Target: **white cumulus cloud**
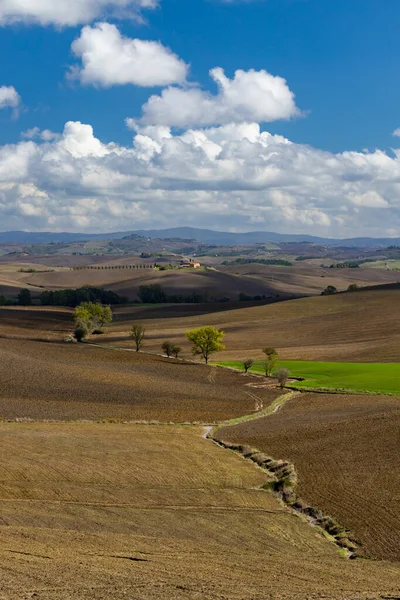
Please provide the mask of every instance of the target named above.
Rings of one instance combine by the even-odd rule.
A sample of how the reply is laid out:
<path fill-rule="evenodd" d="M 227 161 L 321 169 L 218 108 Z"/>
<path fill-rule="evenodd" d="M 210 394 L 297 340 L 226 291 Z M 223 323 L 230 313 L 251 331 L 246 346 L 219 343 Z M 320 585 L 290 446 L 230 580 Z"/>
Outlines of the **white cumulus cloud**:
<path fill-rule="evenodd" d="M 331 153 L 308 146 L 293 143 L 284 137 L 261 131 L 257 123 L 228 124 L 214 127 L 189 129 L 178 135 L 166 126 L 137 126 L 131 147 L 103 142 L 96 137 L 91 125 L 69 121 L 59 139 L 44 141 L 39 137 L 12 145 L 0 146 L 0 229 L 38 229 L 104 231 L 187 225 L 236 230 L 260 229 L 338 237 L 400 235 L 400 150 L 389 155 L 383 151 Z"/>
<path fill-rule="evenodd" d="M 263 122 L 270 122 L 281 119 L 288 119 L 300 115 L 301 111 L 296 106 L 294 93 L 290 90 L 285 79 L 281 77 L 272 75 L 264 70 L 259 71 L 251 70 L 247 71 L 237 70 L 233 79 L 229 79 L 222 68 L 217 67 L 210 71 L 210 76 L 218 87 L 218 93 L 214 95 L 198 88 L 183 89 L 178 87 L 168 87 L 159 95 L 152 95 L 143 107 L 142 124 L 163 125 L 179 127 L 202 126 L 248 121 Z"/>
<path fill-rule="evenodd" d="M 158 0 L 0 0 L 0 25 L 6 25 L 18 22 L 32 24 L 64 26 L 73 26 L 88 23 L 107 15 L 126 17 L 137 16 L 140 9 L 154 8 L 159 4 Z"/>
<path fill-rule="evenodd" d="M 21 98 L 17 91 L 12 86 L 8 87 L 3 85 L 0 89 L 0 110 L 2 109 L 11 108 L 16 116 L 18 114 L 18 110 L 21 104 Z"/>
<path fill-rule="evenodd" d="M 97 23 L 94 27 L 87 26 L 83 28 L 79 37 L 72 43 L 72 50 L 75 56 L 81 59 L 81 65 L 74 66 L 70 72 L 70 76 L 80 79 L 82 84 L 91 84 L 106 87 L 117 85 L 132 84 L 143 87 L 150 86 L 163 86 L 174 83 L 184 83 L 189 67 L 175 54 L 159 42 L 128 38 L 122 35 L 115 25 L 107 23 Z"/>

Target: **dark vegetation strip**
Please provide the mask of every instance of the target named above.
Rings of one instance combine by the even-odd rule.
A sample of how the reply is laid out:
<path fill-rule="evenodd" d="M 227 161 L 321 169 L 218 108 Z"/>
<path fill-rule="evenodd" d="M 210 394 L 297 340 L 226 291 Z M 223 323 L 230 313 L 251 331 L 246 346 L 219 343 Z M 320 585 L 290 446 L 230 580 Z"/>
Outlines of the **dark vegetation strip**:
<path fill-rule="evenodd" d="M 218 445 L 224 448 L 238 452 L 246 459 L 250 460 L 266 471 L 272 480 L 264 485 L 263 488 L 272 491 L 284 504 L 297 513 L 304 515 L 312 525 L 319 527 L 322 531 L 327 533 L 337 546 L 351 559 L 362 557 L 359 546 L 349 531 L 344 527 L 333 517 L 324 514 L 320 509 L 310 506 L 297 496 L 296 490 L 298 479 L 295 467 L 292 463 L 282 460 L 276 460 L 257 450 L 247 445 L 237 444 L 219 439 L 215 432 L 207 436 Z"/>

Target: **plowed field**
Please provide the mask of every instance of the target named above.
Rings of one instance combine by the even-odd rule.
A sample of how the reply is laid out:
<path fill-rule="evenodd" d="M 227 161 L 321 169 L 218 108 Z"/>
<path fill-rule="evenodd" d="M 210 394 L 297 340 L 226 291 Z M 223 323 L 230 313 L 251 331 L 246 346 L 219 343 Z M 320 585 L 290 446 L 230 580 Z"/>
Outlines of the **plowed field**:
<path fill-rule="evenodd" d="M 268 417 L 220 430 L 217 435 L 220 439 L 249 444 L 276 458 L 286 459 L 294 464 L 299 477 L 298 495 L 311 505 L 337 518 L 339 522 L 353 533 L 367 556 L 382 559 L 400 560 L 400 401 L 399 397 L 302 394 L 284 406 L 282 410 Z"/>
<path fill-rule="evenodd" d="M 203 439 L 201 428 L 126 425 L 3 423 L 0 427 L 2 458 L 0 473 L 0 596 L 2 600 L 37 598 L 44 600 L 137 600 L 249 600 L 326 598 L 336 600 L 391 597 L 397 593 L 400 571 L 400 564 L 348 561 L 339 556 L 336 548 L 299 517 L 290 513 L 267 492 L 258 488 L 267 480 L 262 472 L 233 453 L 224 450 Z"/>
<path fill-rule="evenodd" d="M 153 420 L 161 422 L 214 422 L 249 413 L 255 410 L 256 399 L 267 405 L 281 393 L 274 388 L 252 389 L 251 380 L 235 373 L 198 364 L 192 364 L 142 353 L 109 350 L 85 345 L 0 339 L 0 417 L 9 419 L 22 418 L 66 420 L 120 418 L 130 420 Z"/>

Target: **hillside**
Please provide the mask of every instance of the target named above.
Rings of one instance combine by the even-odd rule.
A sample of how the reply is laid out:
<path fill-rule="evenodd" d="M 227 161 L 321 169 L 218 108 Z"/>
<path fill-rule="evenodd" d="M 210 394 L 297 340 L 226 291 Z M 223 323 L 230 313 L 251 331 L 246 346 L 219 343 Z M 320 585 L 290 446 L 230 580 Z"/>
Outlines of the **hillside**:
<path fill-rule="evenodd" d="M 398 450 L 400 419 L 400 403 L 398 397 L 309 394 L 302 393 L 286 404 L 282 410 L 268 417 L 220 430 L 217 435 L 219 439 L 250 445 L 277 459 L 288 460 L 295 465 L 299 481 L 297 492 L 302 500 L 330 515 L 334 515 L 340 524 L 350 530 L 361 548 L 364 556 L 377 559 L 400 561 L 400 519 L 398 515 L 398 498 L 400 487 L 400 456 Z"/>
<path fill-rule="evenodd" d="M 269 345 L 277 347 L 281 358 L 297 360 L 312 360 L 370 362 L 396 362 L 400 360 L 400 286 L 394 286 L 387 289 L 377 289 L 328 296 L 296 299 L 271 305 L 230 309 L 216 313 L 184 317 L 184 306 L 178 316 L 159 308 L 154 319 L 150 318 L 151 312 L 138 308 L 116 308 L 116 322 L 104 338 L 113 343 L 123 344 L 131 321 L 142 319 L 149 332 L 146 348 L 157 351 L 164 338 L 182 342 L 189 357 L 190 347 L 184 344 L 184 334 L 186 329 L 211 323 L 225 330 L 227 350 L 217 355 L 219 360 L 239 360 L 244 357 L 263 358 L 262 348 Z"/>
<path fill-rule="evenodd" d="M 203 427 L 81 423 L 67 424 L 35 423 L 0 423 L 3 456 L 0 495 L 1 520 L 0 577 L 0 597 L 5 599 L 76 600 L 247 600 L 324 598 L 328 600 L 394 598 L 398 587 L 399 565 L 393 563 L 369 561 L 348 561 L 340 557 L 337 548 L 303 520 L 287 510 L 270 494 L 259 488 L 269 480 L 262 471 L 233 454 L 203 439 Z"/>

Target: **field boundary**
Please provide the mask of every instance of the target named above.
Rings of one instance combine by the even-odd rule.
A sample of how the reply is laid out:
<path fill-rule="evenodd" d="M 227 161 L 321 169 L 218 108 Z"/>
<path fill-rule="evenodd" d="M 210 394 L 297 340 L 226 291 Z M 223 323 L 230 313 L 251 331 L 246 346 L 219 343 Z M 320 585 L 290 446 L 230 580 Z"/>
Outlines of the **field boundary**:
<path fill-rule="evenodd" d="M 342 525 L 332 516 L 324 514 L 322 510 L 309 505 L 297 495 L 296 490 L 298 482 L 298 476 L 294 463 L 280 459 L 276 460 L 264 453 L 246 444 L 237 444 L 217 438 L 216 434 L 222 427 L 232 427 L 241 423 L 269 416 L 281 409 L 286 403 L 301 394 L 301 390 L 296 390 L 287 393 L 273 401 L 267 408 L 260 412 L 231 420 L 210 430 L 203 436 L 222 448 L 238 453 L 245 459 L 251 461 L 266 472 L 271 480 L 261 487 L 270 491 L 289 509 L 295 514 L 305 517 L 310 525 L 317 528 L 323 535 L 337 546 L 344 557 L 351 559 L 363 558 L 359 545 L 349 530 Z"/>

